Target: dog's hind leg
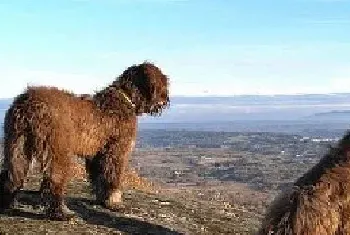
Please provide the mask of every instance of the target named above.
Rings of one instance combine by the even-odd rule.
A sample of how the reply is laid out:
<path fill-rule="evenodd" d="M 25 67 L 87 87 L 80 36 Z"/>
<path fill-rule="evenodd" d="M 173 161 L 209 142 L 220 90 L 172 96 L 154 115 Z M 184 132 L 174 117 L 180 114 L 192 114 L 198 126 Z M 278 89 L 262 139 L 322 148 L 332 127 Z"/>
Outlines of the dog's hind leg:
<path fill-rule="evenodd" d="M 13 205 L 14 199 L 18 191 L 23 187 L 24 181 L 27 175 L 31 161 L 30 145 L 31 139 L 24 135 L 18 135 L 15 139 L 5 135 L 4 156 L 3 168 L 0 174 L 0 211 L 2 211 L 9 208 Z"/>
<path fill-rule="evenodd" d="M 71 162 L 69 157 L 66 157 L 70 155 L 68 155 L 58 151 L 57 153 L 49 153 L 51 156 L 50 172 L 45 176 L 41 185 L 41 190 L 43 194 L 44 198 L 48 204 L 47 213 L 48 217 L 52 220 L 62 220 L 60 221 L 68 220 L 75 215 L 66 207 L 64 199 L 65 188 L 70 176 L 69 172 L 70 170 L 70 164 Z"/>

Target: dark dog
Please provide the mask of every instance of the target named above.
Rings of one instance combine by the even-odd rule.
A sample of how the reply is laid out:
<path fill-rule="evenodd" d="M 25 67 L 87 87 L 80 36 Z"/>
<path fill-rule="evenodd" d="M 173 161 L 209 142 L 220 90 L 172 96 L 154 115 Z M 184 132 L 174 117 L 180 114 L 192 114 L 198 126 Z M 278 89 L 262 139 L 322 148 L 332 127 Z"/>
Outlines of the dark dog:
<path fill-rule="evenodd" d="M 30 164 L 34 158 L 40 163 L 44 177 L 41 189 L 45 193 L 48 204 L 48 215 L 51 219 L 64 220 L 69 218 L 63 199 L 65 186 L 71 175 L 72 157 L 76 156 L 85 157 L 88 173 L 98 202 L 108 208 L 117 208 L 121 201 L 121 186 L 128 161 L 128 157 L 134 146 L 137 127 L 137 117 L 145 113 L 152 115 L 160 115 L 163 109 L 169 105 L 168 86 L 168 79 L 159 68 L 150 63 L 144 63 L 127 68 L 121 76 L 109 86 L 92 96 L 78 96 L 55 88 L 41 87 L 30 87 L 22 94 L 17 97 L 6 114 L 4 125 L 4 161 L 3 170 L 0 175 L 0 211 L 11 207 L 17 192 L 23 186 Z"/>
<path fill-rule="evenodd" d="M 350 133 L 347 133 L 335 148 L 331 148 L 328 154 L 323 157 L 317 165 L 294 183 L 294 188 L 278 197 L 272 204 L 266 216 L 259 234 L 274 234 L 323 235 L 350 234 Z"/>

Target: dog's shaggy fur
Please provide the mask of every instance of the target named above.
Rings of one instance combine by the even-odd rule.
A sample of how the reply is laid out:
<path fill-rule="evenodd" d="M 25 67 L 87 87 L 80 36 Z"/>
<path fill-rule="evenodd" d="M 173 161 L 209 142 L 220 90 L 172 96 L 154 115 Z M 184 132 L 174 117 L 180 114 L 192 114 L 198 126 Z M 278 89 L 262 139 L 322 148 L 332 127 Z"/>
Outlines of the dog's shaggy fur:
<path fill-rule="evenodd" d="M 282 234 L 317 235 L 350 234 L 350 133 L 347 133 L 339 142 L 335 148 L 331 148 L 328 154 L 323 157 L 317 165 L 294 183 L 294 188 L 289 192 L 284 193 L 273 202 L 264 220 L 259 234 Z"/>
<path fill-rule="evenodd" d="M 86 157 L 86 167 L 96 195 L 97 202 L 108 208 L 118 208 L 121 202 L 121 183 L 124 177 L 129 155 L 135 142 L 137 126 L 137 117 L 145 113 L 152 115 L 160 115 L 162 110 L 169 105 L 168 86 L 168 78 L 153 64 L 146 62 L 128 68 L 109 86 L 92 96 L 86 95 L 77 96 L 73 94 L 53 88 L 43 87 L 29 87 L 25 92 L 16 98 L 6 114 L 4 125 L 4 169 L 0 175 L 0 210 L 7 209 L 12 205 L 16 194 L 23 184 L 33 157 L 41 164 L 44 177 L 41 189 L 48 201 L 48 215 L 51 219 L 66 220 L 69 216 L 66 211 L 63 197 L 65 186 L 71 176 L 72 156 Z"/>

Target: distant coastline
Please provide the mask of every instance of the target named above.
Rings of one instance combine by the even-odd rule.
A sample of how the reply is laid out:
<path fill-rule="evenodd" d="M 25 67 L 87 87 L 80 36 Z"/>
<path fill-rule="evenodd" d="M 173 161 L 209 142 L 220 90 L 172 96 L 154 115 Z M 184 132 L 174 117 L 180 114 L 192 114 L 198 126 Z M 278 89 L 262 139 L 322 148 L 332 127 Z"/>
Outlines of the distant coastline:
<path fill-rule="evenodd" d="M 315 113 L 314 116 L 327 116 L 336 115 L 340 115 L 344 116 L 345 115 L 350 117 L 350 110 L 332 110 L 334 111 L 327 112 Z"/>

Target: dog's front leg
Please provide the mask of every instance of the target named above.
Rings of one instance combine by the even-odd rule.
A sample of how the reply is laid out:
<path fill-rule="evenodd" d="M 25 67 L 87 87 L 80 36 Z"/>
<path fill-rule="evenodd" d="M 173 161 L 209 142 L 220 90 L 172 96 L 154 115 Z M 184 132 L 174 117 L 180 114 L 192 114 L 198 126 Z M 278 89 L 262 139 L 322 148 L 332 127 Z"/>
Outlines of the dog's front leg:
<path fill-rule="evenodd" d="M 122 208 L 122 183 L 125 179 L 125 174 L 129 156 L 132 149 L 133 141 L 119 138 L 114 138 L 105 145 L 104 149 L 99 152 L 93 159 L 87 161 L 87 172 L 89 173 L 93 186 L 97 201 L 101 204 L 107 208 L 112 209 L 118 209 Z"/>

